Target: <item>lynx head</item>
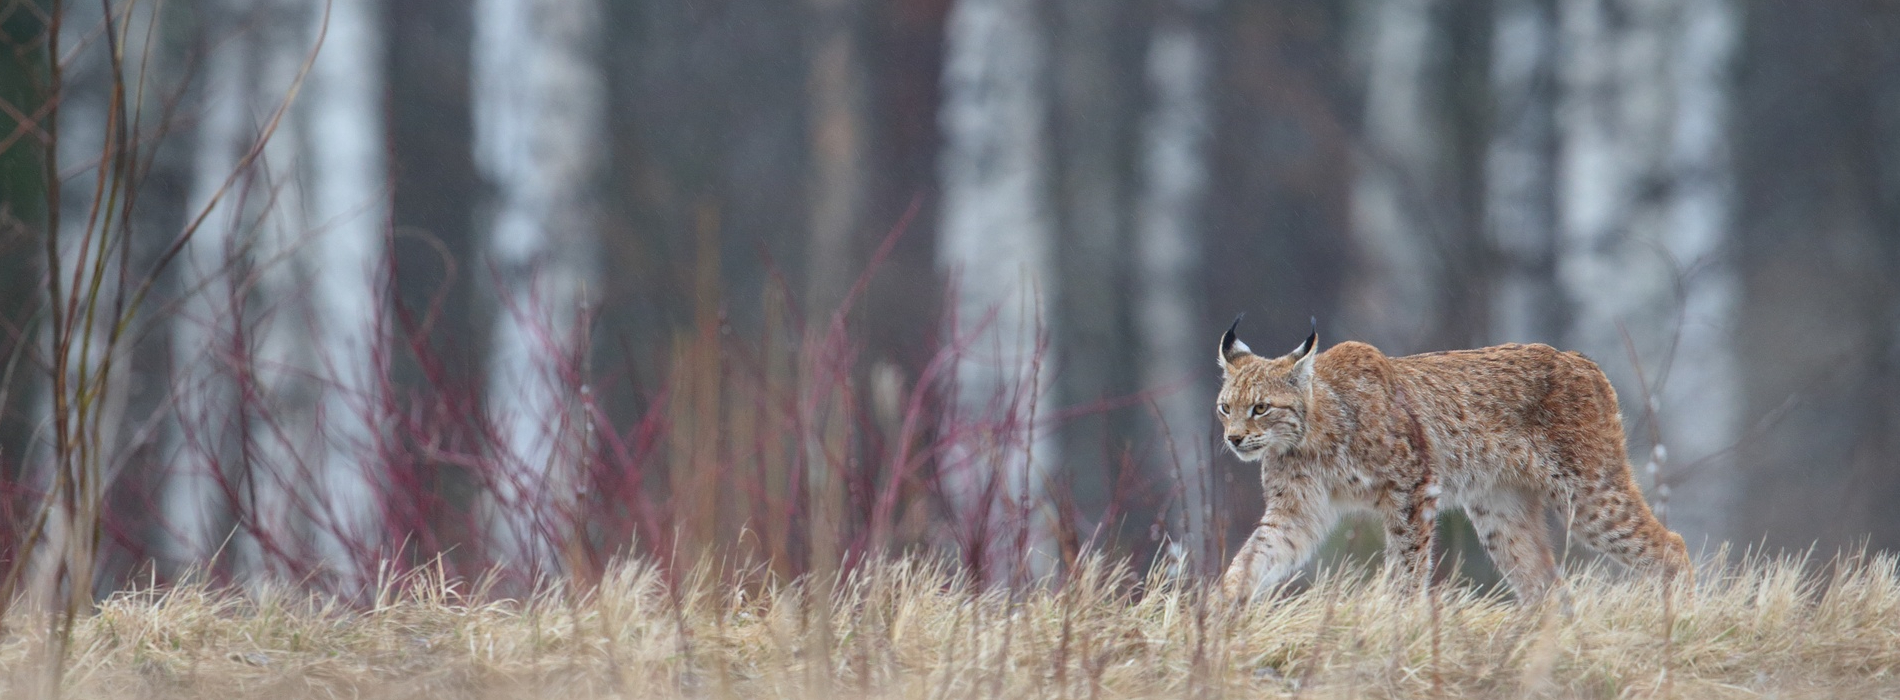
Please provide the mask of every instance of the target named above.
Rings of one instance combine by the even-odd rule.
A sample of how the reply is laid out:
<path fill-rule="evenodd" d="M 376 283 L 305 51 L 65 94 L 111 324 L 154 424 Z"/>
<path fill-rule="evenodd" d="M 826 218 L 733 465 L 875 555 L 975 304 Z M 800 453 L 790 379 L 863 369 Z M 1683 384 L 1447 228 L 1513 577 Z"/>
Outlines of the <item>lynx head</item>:
<path fill-rule="evenodd" d="M 1251 461 L 1260 459 L 1268 453 L 1285 454 L 1304 440 L 1312 394 L 1317 341 L 1316 330 L 1288 355 L 1272 358 L 1255 355 L 1235 334 L 1239 321 L 1238 317 L 1220 341 L 1219 363 L 1224 371 L 1223 385 L 1217 399 L 1217 412 L 1222 423 L 1227 444 L 1241 460 Z"/>

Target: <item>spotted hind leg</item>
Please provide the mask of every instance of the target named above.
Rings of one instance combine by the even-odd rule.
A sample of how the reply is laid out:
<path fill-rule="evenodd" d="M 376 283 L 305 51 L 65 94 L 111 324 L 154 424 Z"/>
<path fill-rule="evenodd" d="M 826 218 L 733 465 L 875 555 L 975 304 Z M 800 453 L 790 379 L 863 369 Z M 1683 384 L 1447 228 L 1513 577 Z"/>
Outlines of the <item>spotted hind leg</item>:
<path fill-rule="evenodd" d="M 1560 582 L 1549 539 L 1544 505 L 1540 494 L 1512 488 L 1498 488 L 1464 509 L 1494 565 L 1504 576 L 1520 600 L 1529 603 L 1540 601 Z"/>
<path fill-rule="evenodd" d="M 1572 489 L 1570 496 L 1570 527 L 1585 544 L 1633 569 L 1661 575 L 1673 583 L 1692 586 L 1694 573 L 1684 539 L 1661 523 L 1649 508 L 1641 492 L 1628 474 L 1628 467 L 1624 464 L 1619 471 L 1608 471 L 1596 479 Z"/>

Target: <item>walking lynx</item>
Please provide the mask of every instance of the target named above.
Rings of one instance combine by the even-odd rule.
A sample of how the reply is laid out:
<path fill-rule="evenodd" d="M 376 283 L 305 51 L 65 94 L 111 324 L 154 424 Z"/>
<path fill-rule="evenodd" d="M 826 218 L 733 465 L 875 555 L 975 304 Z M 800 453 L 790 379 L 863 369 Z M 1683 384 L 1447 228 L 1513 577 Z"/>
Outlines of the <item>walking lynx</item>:
<path fill-rule="evenodd" d="M 1441 506 L 1464 508 L 1489 555 L 1521 599 L 1540 600 L 1558 579 L 1547 532 L 1546 509 L 1560 513 L 1583 542 L 1629 566 L 1674 577 L 1693 575 L 1684 541 L 1654 518 L 1631 475 L 1615 392 L 1599 368 L 1583 356 L 1542 345 L 1511 345 L 1391 358 L 1365 343 L 1347 342 L 1318 353 L 1316 332 L 1289 354 L 1275 358 L 1254 355 L 1230 328 L 1221 340 L 1219 362 L 1226 373 L 1217 406 L 1229 447 L 1243 460 L 1261 462 L 1266 509 L 1256 529 L 1237 554 L 1221 582 L 1227 595 L 1241 597 L 1285 580 L 1305 562 L 1345 510 L 1371 509 L 1384 520 L 1387 564 L 1411 587 L 1427 577 L 1436 513 Z"/>

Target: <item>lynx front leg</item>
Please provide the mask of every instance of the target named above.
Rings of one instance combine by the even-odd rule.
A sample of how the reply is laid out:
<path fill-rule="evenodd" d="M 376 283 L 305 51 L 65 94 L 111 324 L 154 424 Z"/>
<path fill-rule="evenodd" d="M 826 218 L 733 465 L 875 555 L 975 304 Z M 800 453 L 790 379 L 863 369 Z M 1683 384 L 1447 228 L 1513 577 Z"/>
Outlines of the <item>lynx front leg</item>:
<path fill-rule="evenodd" d="M 1257 591 L 1283 582 L 1309 558 L 1336 521 L 1337 516 L 1325 494 L 1317 490 L 1269 486 L 1266 509 L 1258 526 L 1236 555 L 1222 579 L 1222 592 L 1230 599 L 1248 599 Z"/>
<path fill-rule="evenodd" d="M 1386 564 L 1403 592 L 1421 591 L 1430 580 L 1438 502 L 1436 489 L 1428 487 L 1395 488 L 1383 496 L 1380 510 L 1385 526 L 1386 543 L 1385 552 Z"/>

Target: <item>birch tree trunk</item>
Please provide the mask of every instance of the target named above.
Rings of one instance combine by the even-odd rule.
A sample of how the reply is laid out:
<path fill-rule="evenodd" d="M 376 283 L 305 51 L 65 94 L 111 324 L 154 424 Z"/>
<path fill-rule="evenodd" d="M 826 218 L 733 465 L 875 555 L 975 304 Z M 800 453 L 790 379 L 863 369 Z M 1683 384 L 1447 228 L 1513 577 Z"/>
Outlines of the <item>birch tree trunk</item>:
<path fill-rule="evenodd" d="M 233 2 L 225 8 L 232 21 L 214 25 L 203 98 L 209 106 L 200 127 L 188 217 L 207 212 L 180 261 L 184 312 L 173 330 L 176 420 L 169 444 L 179 452 L 165 510 L 178 535 L 171 555 L 177 565 L 204 561 L 232 524 L 240 528 L 229 540 L 237 568 L 258 580 L 315 574 L 347 591 L 364 585 L 379 551 L 372 540 L 382 509 L 372 472 L 377 464 L 374 412 L 380 409 L 381 279 L 386 188 L 381 99 L 380 16 L 367 0 Z"/>
<path fill-rule="evenodd" d="M 940 267 L 953 279 L 958 338 L 968 343 L 956 362 L 951 414 L 944 429 L 957 443 L 943 461 L 946 486 L 959 521 L 974 529 L 971 542 L 990 581 L 1016 583 L 1054 569 L 1053 513 L 1044 498 L 1046 480 L 1060 461 L 1055 440 L 1034 424 L 1051 375 L 1044 362 L 1050 355 L 1043 333 L 1047 291 L 1051 281 L 1053 224 L 1049 203 L 1045 44 L 1035 0 L 959 0 L 948 15 L 941 123 L 944 136 L 941 166 L 943 196 L 937 255 Z"/>
<path fill-rule="evenodd" d="M 1366 89 L 1361 147 L 1354 160 L 1358 169 L 1350 202 L 1354 251 L 1358 259 L 1347 285 L 1344 305 L 1345 325 L 1367 341 L 1393 352 L 1414 351 L 1433 341 L 1444 316 L 1439 291 L 1442 252 L 1433 242 L 1444 228 L 1444 212 L 1432 189 L 1447 169 L 1450 149 L 1435 92 L 1443 82 L 1434 67 L 1444 52 L 1444 41 L 1432 16 L 1435 0 L 1374 0 L 1361 5 L 1365 17 L 1358 40 Z"/>
<path fill-rule="evenodd" d="M 495 442 L 491 500 L 485 514 L 491 552 L 498 562 L 531 571 L 559 572 L 563 547 L 571 543 L 584 453 L 578 391 L 584 388 L 577 363 L 588 296 L 598 290 L 598 191 L 608 149 L 604 113 L 606 81 L 597 59 L 602 35 L 602 9 L 596 0 L 479 0 L 475 3 L 473 101 L 476 164 L 492 189 L 486 265 L 495 285 L 496 304 L 488 365 L 487 411 Z"/>
<path fill-rule="evenodd" d="M 232 254 L 233 304 L 240 320 L 229 357 L 238 388 L 236 405 L 240 451 L 235 466 L 241 470 L 240 531 L 232 542 L 237 565 L 255 581 L 294 578 L 310 555 L 307 523 L 299 516 L 310 508 L 305 485 L 318 475 L 319 441 L 317 398 L 324 389 L 312 339 L 327 330 L 317 325 L 306 292 L 317 275 L 304 256 L 308 235 L 304 173 L 306 119 L 296 110 L 287 111 L 271 130 L 269 122 L 285 101 L 297 99 L 314 36 L 312 3 L 302 0 L 266 0 L 252 3 L 256 20 L 242 30 L 251 42 L 258 73 L 248 92 L 248 130 L 263 140 L 260 159 L 247 172 L 241 200 L 253 222 Z"/>
<path fill-rule="evenodd" d="M 1493 101 L 1492 128 L 1486 154 L 1485 230 L 1497 257 L 1493 280 L 1489 342 L 1560 342 L 1565 325 L 1565 302 L 1556 274 L 1557 236 L 1555 174 L 1557 154 L 1555 111 L 1558 96 L 1556 0 L 1495 0 L 1490 78 Z"/>
<path fill-rule="evenodd" d="M 253 87 L 251 115 L 260 136 L 286 100 L 295 100 L 270 134 L 245 200 L 259 207 L 255 244 L 247 260 L 254 287 L 237 290 L 247 309 L 241 372 L 243 425 L 247 535 L 235 541 L 252 569 L 282 577 L 316 574 L 347 592 L 365 585 L 382 553 L 372 539 L 383 508 L 372 474 L 377 467 L 375 413 L 385 406 L 380 394 L 382 228 L 386 219 L 380 18 L 375 5 L 364 0 L 278 0 L 262 5 L 265 20 L 254 25 L 260 75 Z"/>
<path fill-rule="evenodd" d="M 1162 455 L 1159 465 L 1163 483 L 1179 483 L 1182 513 L 1175 536 L 1193 562 L 1209 555 L 1210 507 L 1215 488 L 1207 468 L 1212 457 L 1208 408 L 1212 403 L 1206 334 L 1202 327 L 1204 210 L 1209 183 L 1207 149 L 1212 121 L 1209 94 L 1209 58 L 1201 28 L 1208 0 L 1182 0 L 1167 8 L 1152 30 L 1145 73 L 1151 106 L 1141 126 L 1141 188 L 1136 209 L 1134 259 L 1136 306 L 1135 320 L 1141 341 L 1141 377 L 1146 387 L 1179 387 L 1156 400 L 1164 430 L 1151 436 Z"/>
<path fill-rule="evenodd" d="M 249 142 L 250 83 L 253 79 L 249 41 L 235 33 L 226 45 L 205 55 L 190 183 L 186 197 L 186 224 L 193 231 L 175 265 L 180 307 L 171 328 L 173 416 L 162 447 L 170 470 L 161 502 L 168 536 L 160 557 L 176 575 L 206 563 L 220 547 L 232 523 L 235 494 L 228 472 L 236 455 L 233 426 L 237 395 L 227 365 L 237 337 L 236 327 L 241 317 L 228 267 L 237 254 L 242 216 L 236 173 Z M 220 7 L 228 21 L 213 23 L 214 31 L 233 33 L 247 4 L 237 0 L 226 0 Z"/>
<path fill-rule="evenodd" d="M 1735 354 L 1730 338 L 1738 290 L 1729 247 L 1732 179 L 1726 136 L 1729 109 L 1727 88 L 1736 40 L 1737 9 L 1726 0 L 1564 0 L 1560 22 L 1566 52 L 1560 124 L 1561 280 L 1576 310 L 1569 343 L 1601 363 L 1615 382 L 1638 446 L 1646 444 L 1645 382 L 1665 450 L 1651 452 L 1665 465 L 1654 499 L 1670 525 L 1693 543 L 1717 543 L 1727 536 L 1737 477 L 1724 450 L 1737 440 L 1740 399 Z M 1640 364 L 1632 365 L 1622 335 L 1628 331 Z"/>
<path fill-rule="evenodd" d="M 296 491 L 310 471 L 305 461 L 314 432 L 310 399 L 317 390 L 307 341 L 313 329 L 299 292 L 308 276 L 296 256 L 305 224 L 299 166 L 299 120 L 289 110 L 310 46 L 308 6 L 288 0 L 260 2 L 230 1 L 207 32 L 206 76 L 201 99 L 208 105 L 198 131 L 186 225 L 197 225 L 186 246 L 179 275 L 182 312 L 173 325 L 175 422 L 170 440 L 176 452 L 166 514 L 178 539 L 174 560 L 180 566 L 203 565 L 223 550 L 236 570 L 257 582 L 294 575 L 289 567 L 302 558 Z"/>
<path fill-rule="evenodd" d="M 378 537 L 383 514 L 383 485 L 374 470 L 384 463 L 377 423 L 388 405 L 383 382 L 388 337 L 383 309 L 386 262 L 385 228 L 389 215 L 384 108 L 384 20 L 381 3 L 370 0 L 329 0 L 329 15 L 301 102 L 309 119 L 309 214 L 313 237 L 306 251 L 312 270 L 312 320 L 319 329 L 316 367 L 326 384 L 319 405 L 321 443 L 315 446 L 319 472 L 314 529 L 316 553 L 346 591 L 368 583 L 378 559 L 390 554 Z"/>

